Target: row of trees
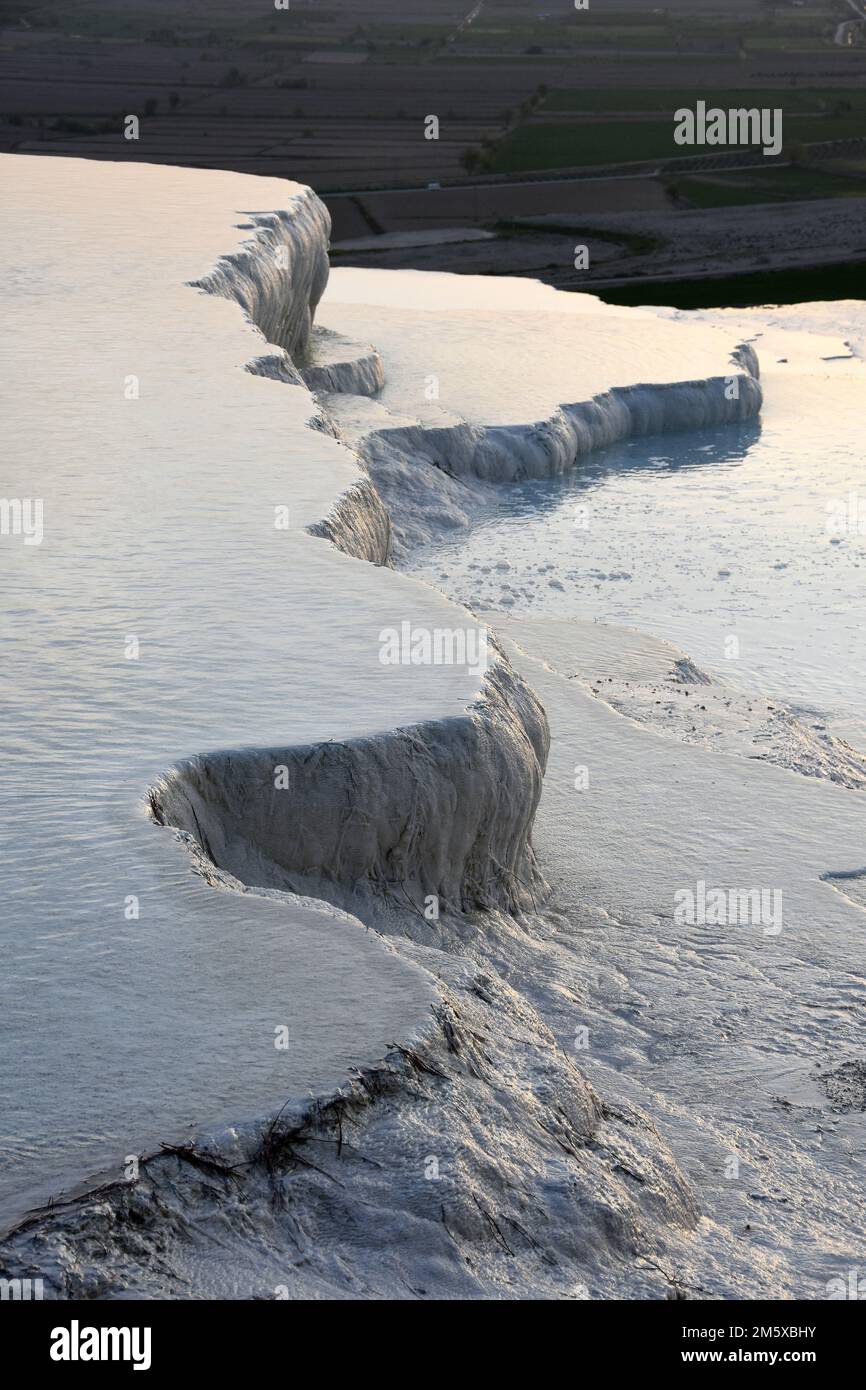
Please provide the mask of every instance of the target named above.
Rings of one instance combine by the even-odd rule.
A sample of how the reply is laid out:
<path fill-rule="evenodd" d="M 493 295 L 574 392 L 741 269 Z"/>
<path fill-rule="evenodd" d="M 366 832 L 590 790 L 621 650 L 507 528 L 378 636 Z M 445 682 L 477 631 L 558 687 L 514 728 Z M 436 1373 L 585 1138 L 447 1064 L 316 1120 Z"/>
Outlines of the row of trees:
<path fill-rule="evenodd" d="M 460 163 L 468 174 L 491 171 L 494 163 L 498 140 L 485 135 L 478 146 L 466 147 L 460 157 Z M 530 97 L 523 100 L 519 105 L 517 111 L 519 119 L 526 120 L 548 95 L 548 86 L 541 82 Z M 508 107 L 503 113 L 502 120 L 503 129 L 499 140 L 510 131 L 514 123 L 514 111 Z"/>

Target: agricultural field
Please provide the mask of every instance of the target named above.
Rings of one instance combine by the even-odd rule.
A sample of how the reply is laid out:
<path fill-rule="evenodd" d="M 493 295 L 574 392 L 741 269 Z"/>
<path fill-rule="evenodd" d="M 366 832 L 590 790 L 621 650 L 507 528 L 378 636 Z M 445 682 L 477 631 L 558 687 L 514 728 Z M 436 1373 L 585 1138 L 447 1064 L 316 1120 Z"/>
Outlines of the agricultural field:
<path fill-rule="evenodd" d="M 0 150 L 225 168 L 300 179 L 321 191 L 331 210 L 336 241 L 393 232 L 495 227 L 516 217 L 583 208 L 590 211 L 695 208 L 847 196 L 863 191 L 861 136 L 866 138 L 866 49 L 835 47 L 832 36 L 845 11 L 843 0 L 813 0 L 803 7 L 750 0 L 611 0 L 581 12 L 564 0 L 437 0 L 436 7 L 407 0 L 341 0 L 330 5 L 292 0 L 287 11 L 220 0 L 138 0 L 136 5 L 83 0 L 44 4 L 0 0 Z M 700 100 L 722 106 L 779 106 L 785 112 L 785 152 L 777 167 L 755 171 L 677 170 L 673 161 L 689 153 L 673 143 L 673 111 Z M 616 178 L 616 166 L 641 159 L 666 166 L 639 179 Z M 605 180 L 571 184 L 563 170 L 604 168 Z M 816 166 L 810 144 L 849 141 Z M 531 261 L 523 236 L 507 248 L 522 266 Z M 123 125 L 128 114 L 139 117 L 138 139 L 126 140 Z M 484 254 L 476 243 L 466 259 Z"/>
<path fill-rule="evenodd" d="M 693 106 L 701 99 L 720 107 L 764 106 L 772 95 L 773 103 L 784 107 L 786 115 L 822 116 L 846 109 L 861 113 L 866 121 L 866 90 L 862 87 L 801 87 L 792 85 L 768 92 L 767 88 L 714 88 L 710 91 L 689 85 L 681 87 L 617 89 L 587 87 L 548 91 L 539 105 L 540 118 L 547 119 L 557 113 L 669 114 L 679 106 Z"/>
<path fill-rule="evenodd" d="M 772 170 L 763 175 L 759 171 L 690 177 L 666 181 L 666 187 L 673 200 L 683 206 L 694 208 L 710 208 L 813 199 L 863 197 L 866 193 L 866 166 L 857 170 L 829 160 L 826 164 Z"/>
<path fill-rule="evenodd" d="M 531 120 L 521 125 L 498 143 L 488 164 L 492 172 L 504 173 L 594 165 L 604 165 L 651 159 L 675 159 L 696 151 L 686 151 L 675 143 L 673 113 L 676 108 L 671 107 L 665 119 L 633 114 L 602 120 L 590 118 L 577 119 L 567 124 Z M 860 110 L 817 111 L 810 115 L 789 115 L 786 109 L 785 93 L 780 93 L 772 99 L 784 113 L 783 124 L 786 153 L 795 145 L 866 138 L 866 101 L 860 97 Z"/>

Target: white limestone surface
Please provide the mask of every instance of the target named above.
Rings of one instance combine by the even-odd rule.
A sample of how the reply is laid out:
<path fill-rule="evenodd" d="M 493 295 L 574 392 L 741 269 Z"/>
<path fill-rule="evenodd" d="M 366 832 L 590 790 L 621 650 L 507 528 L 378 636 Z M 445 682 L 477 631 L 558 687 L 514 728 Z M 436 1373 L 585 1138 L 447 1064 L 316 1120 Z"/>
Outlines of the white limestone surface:
<path fill-rule="evenodd" d="M 593 296 L 561 292 L 527 279 L 339 268 L 333 272 L 318 315 L 322 331 L 375 343 L 387 366 L 383 388 L 370 400 L 363 372 L 324 384 L 323 406 L 341 433 L 361 454 L 392 521 L 392 551 L 397 560 L 449 530 L 462 530 L 489 500 L 482 484 L 548 478 L 571 470 L 581 455 L 630 437 L 747 421 L 758 415 L 762 400 L 757 355 L 733 325 L 670 323 L 646 311 L 608 306 Z"/>
<path fill-rule="evenodd" d="M 518 906 L 538 880 L 527 844 L 548 749 L 544 712 L 494 647 L 486 660 L 428 661 L 425 643 L 438 633 L 462 631 L 472 653 L 481 625 L 434 590 L 388 569 L 389 521 L 368 476 L 301 382 L 313 315 L 326 280 L 327 214 L 308 188 L 231 174 L 12 156 L 1 160 L 6 451 L 1 493 L 9 501 L 40 503 L 39 540 L 10 528 L 0 539 L 5 624 L 0 749 L 3 806 L 0 1219 L 100 1171 L 117 1178 L 131 1154 L 225 1124 L 234 1129 L 336 1089 L 348 1075 L 429 1029 L 434 991 L 428 972 L 322 900 L 349 904 L 356 889 L 417 905 L 432 893 L 451 911 Z M 390 438 L 405 479 L 431 461 L 431 476 L 512 477 L 567 468 L 580 451 L 623 433 L 753 415 L 761 403 L 754 361 L 723 328 L 669 325 L 524 283 L 368 273 L 370 286 L 345 278 L 346 301 L 324 326 L 382 352 L 388 378 L 379 398 L 356 406 L 389 421 L 402 412 L 429 453 L 400 454 L 407 437 Z M 325 364 L 330 384 L 377 386 L 378 359 L 363 350 L 342 368 L 338 352 Z M 654 1161 L 666 1169 L 671 1209 L 689 1209 L 678 1178 L 649 1138 Z M 384 665 L 382 632 L 401 633 L 402 659 Z M 588 1114 L 596 1107 L 578 1073 L 569 1082 Z M 185 831 L 193 858 L 165 826 Z M 536 356 L 547 341 L 547 376 Z"/>
<path fill-rule="evenodd" d="M 3 607 L 2 703 L 3 901 L 0 1037 L 0 1210 L 6 1217 L 97 1170 L 118 1174 L 125 1156 L 209 1124 L 260 1117 L 288 1098 L 326 1089 L 424 1023 L 432 996 L 423 973 L 323 905 L 281 904 L 215 890 L 192 873 L 188 856 L 147 815 L 147 793 L 164 773 L 197 754 L 268 748 L 272 770 L 285 751 L 461 715 L 481 690 L 482 678 L 464 666 L 383 666 L 379 631 L 390 622 L 454 627 L 468 616 L 421 585 L 344 554 L 306 531 L 363 482 L 356 458 L 312 421 L 318 412 L 305 388 L 252 375 L 245 366 L 267 347 L 236 301 L 263 318 L 283 346 L 301 347 L 327 270 L 327 214 L 308 188 L 211 171 L 10 156 L 2 160 L 4 458 L 0 496 L 42 503 L 41 544 L 13 532 L 0 537 Z M 266 814 L 290 804 L 291 790 L 275 791 L 271 770 Z M 289 1048 L 275 1048 L 275 1029 L 289 1028 Z M 290 528 L 277 529 L 275 508 L 286 507 Z M 211 272 L 214 294 L 190 287 Z"/>
<path fill-rule="evenodd" d="M 645 311 L 606 305 L 594 296 L 566 293 L 534 281 L 512 277 L 461 276 L 435 272 L 359 270 L 346 267 L 332 270 L 317 319 L 322 326 L 361 340 L 373 339 L 389 367 L 379 402 L 394 415 L 415 417 L 427 427 L 444 427 L 458 422 L 491 427 L 541 425 L 564 407 L 588 404 L 618 391 L 634 394 L 636 388 L 700 386 L 706 395 L 704 412 L 746 419 L 760 404 L 756 364 L 735 359 L 741 336 L 713 324 L 670 324 Z M 681 427 L 695 426 L 694 408 L 683 395 Z M 736 376 L 736 397 L 726 402 L 724 384 Z M 629 432 L 642 426 L 638 417 Z"/>

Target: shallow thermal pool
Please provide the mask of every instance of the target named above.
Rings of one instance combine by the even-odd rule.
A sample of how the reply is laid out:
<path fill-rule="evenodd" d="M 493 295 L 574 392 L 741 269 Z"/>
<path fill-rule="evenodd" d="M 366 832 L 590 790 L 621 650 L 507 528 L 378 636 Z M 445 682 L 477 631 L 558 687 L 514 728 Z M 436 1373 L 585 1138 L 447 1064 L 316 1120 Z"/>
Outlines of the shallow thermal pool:
<path fill-rule="evenodd" d="M 866 471 L 860 446 L 865 364 L 853 360 L 837 373 L 816 359 L 813 371 L 784 373 L 775 363 L 781 339 L 774 339 L 769 360 L 756 341 L 764 370 L 765 403 L 759 422 L 661 437 L 633 439 L 585 457 L 569 475 L 491 489 L 491 503 L 468 535 L 458 532 L 411 558 L 408 567 L 470 606 L 549 616 L 574 616 L 630 625 L 673 641 L 702 667 L 742 688 L 762 690 L 801 709 L 832 718 L 835 732 L 866 748 Z M 824 305 L 821 328 L 829 332 L 833 306 Z"/>

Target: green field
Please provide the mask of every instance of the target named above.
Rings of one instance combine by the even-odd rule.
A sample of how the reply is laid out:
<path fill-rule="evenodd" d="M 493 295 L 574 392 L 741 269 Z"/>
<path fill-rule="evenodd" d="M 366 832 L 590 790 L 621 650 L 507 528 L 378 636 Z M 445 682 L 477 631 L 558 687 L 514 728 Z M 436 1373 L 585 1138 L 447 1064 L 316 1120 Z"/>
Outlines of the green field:
<path fill-rule="evenodd" d="M 839 108 L 839 103 L 848 103 L 854 112 L 862 112 L 866 129 L 866 91 L 862 88 L 824 88 L 738 89 L 726 88 L 715 90 L 667 87 L 651 89 L 597 89 L 553 90 L 546 95 L 539 107 L 539 112 L 607 112 L 611 113 L 658 112 L 670 114 L 682 105 L 694 108 L 699 99 L 723 108 L 781 106 L 786 114 L 825 114 Z"/>
<path fill-rule="evenodd" d="M 823 198 L 865 196 L 866 192 L 866 178 L 846 177 L 820 166 L 803 168 L 779 168 L 770 170 L 766 175 L 747 173 L 700 178 L 694 177 L 667 180 L 667 186 L 680 202 L 693 208 L 706 208 Z"/>
<path fill-rule="evenodd" d="M 526 124 L 519 127 L 503 139 L 494 152 L 491 168 L 497 174 L 649 159 L 679 152 L 673 142 L 673 122 L 669 119 L 665 121 L 588 123 L 577 125 Z"/>
<path fill-rule="evenodd" d="M 504 138 L 495 149 L 490 167 L 495 173 L 511 173 L 655 159 L 681 158 L 693 155 L 720 154 L 740 146 L 678 146 L 673 139 L 675 126 L 672 112 L 666 120 L 611 120 L 596 122 L 585 121 L 567 125 L 530 122 L 520 126 Z M 866 110 L 840 115 L 791 116 L 784 121 L 785 149 L 790 150 L 798 145 L 838 139 L 866 137 Z"/>

